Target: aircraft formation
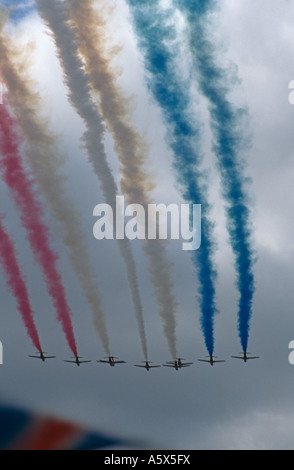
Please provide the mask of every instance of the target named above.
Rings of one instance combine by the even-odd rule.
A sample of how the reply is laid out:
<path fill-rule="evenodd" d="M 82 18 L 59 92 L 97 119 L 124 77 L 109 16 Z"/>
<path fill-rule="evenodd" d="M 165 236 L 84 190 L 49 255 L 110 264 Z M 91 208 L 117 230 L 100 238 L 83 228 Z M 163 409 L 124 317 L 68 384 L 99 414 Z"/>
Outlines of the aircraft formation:
<path fill-rule="evenodd" d="M 162 177 L 148 170 L 150 158 L 156 165 L 157 159 L 148 140 L 149 131 L 141 131 L 136 122 L 136 97 L 117 82 L 116 57 L 107 41 L 97 41 L 97 34 L 108 36 L 119 9 L 96 9 L 93 2 L 61 2 L 57 0 L 36 0 L 25 12 L 7 0 L 1 3 L 14 5 L 0 10 L 1 18 L 0 44 L 1 54 L 0 72 L 4 90 L 0 108 L 0 180 L 8 189 L 27 239 L 30 251 L 41 270 L 48 296 L 52 299 L 57 319 L 65 336 L 72 358 L 64 361 L 79 366 L 86 362 L 78 354 L 71 307 L 68 302 L 58 262 L 65 260 L 51 244 L 51 235 L 58 232 L 58 243 L 64 250 L 93 319 L 95 329 L 107 357 L 97 362 L 111 366 L 125 363 L 110 355 L 108 327 L 98 284 L 95 261 L 89 254 L 79 214 L 70 198 L 71 177 L 78 170 L 81 187 L 88 188 L 87 179 L 82 181 L 78 159 L 86 157 L 88 168 L 100 189 L 100 199 L 115 224 L 108 224 L 107 214 L 101 218 L 101 204 L 95 206 L 92 217 L 98 217 L 92 231 L 97 242 L 102 238 L 116 239 L 138 328 L 144 363 L 134 365 L 149 371 L 157 366 L 148 361 L 147 342 L 144 326 L 144 303 L 141 297 L 137 261 L 129 242 L 142 236 L 134 228 L 138 223 L 151 241 L 144 253 L 148 259 L 150 279 L 171 358 L 164 366 L 178 370 L 193 365 L 177 359 L 177 302 L 171 269 L 173 262 L 157 240 L 170 236 L 158 237 L 157 222 L 143 227 L 141 223 L 153 218 L 153 209 L 167 207 L 163 204 L 155 204 L 153 192 Z M 122 19 L 132 32 L 132 48 L 124 36 L 114 35 L 120 52 L 134 54 L 131 61 L 122 61 L 122 70 L 128 72 L 130 63 L 136 63 L 142 72 L 138 93 L 150 98 L 159 113 L 153 124 L 155 130 L 160 124 L 165 132 L 162 169 L 169 172 L 168 195 L 175 191 L 182 200 L 180 225 L 179 213 L 172 220 L 173 239 L 184 238 L 175 235 L 180 226 L 189 235 L 182 251 L 199 250 L 200 256 L 189 257 L 198 279 L 193 282 L 194 298 L 198 297 L 202 334 L 209 358 L 199 360 L 212 366 L 221 361 L 212 356 L 214 349 L 214 320 L 217 313 L 217 272 L 215 236 L 206 171 L 202 166 L 202 158 L 206 158 L 207 138 L 202 139 L 202 126 L 209 128 L 212 152 L 204 166 L 216 168 L 220 178 L 220 194 L 225 206 L 226 226 L 233 256 L 239 293 L 238 330 L 242 353 L 235 357 L 246 362 L 253 358 L 247 352 L 255 289 L 254 270 L 256 255 L 254 246 L 247 184 L 250 177 L 244 174 L 243 155 L 247 141 L 247 107 L 241 108 L 232 101 L 228 74 L 215 59 L 217 54 L 210 29 L 198 26 L 206 24 L 206 15 L 213 13 L 214 2 L 206 2 L 208 7 L 195 9 L 194 2 L 176 2 L 169 8 L 159 2 L 139 2 L 128 0 L 130 14 Z M 6 230 L 5 221 L 0 218 L 0 258 L 8 288 L 16 299 L 20 315 L 38 358 L 43 362 L 54 358 L 43 353 L 29 291 L 13 237 Z M 59 102 L 51 114 L 47 105 L 46 81 L 38 82 L 52 72 L 50 66 L 35 85 L 35 76 L 31 77 L 31 67 L 18 67 L 18 61 L 39 66 L 39 51 L 29 47 L 37 38 L 37 30 L 48 36 L 60 75 L 61 96 L 69 106 L 65 127 L 52 132 L 51 124 L 60 113 Z M 74 173 L 63 166 L 67 153 L 72 153 L 65 130 L 71 122 L 71 113 L 80 120 L 75 137 L 79 143 L 73 162 Z M 29 27 L 19 35 L 16 26 L 28 14 L 27 27 L 31 13 L 34 22 L 38 19 L 39 25 L 31 37 Z M 133 214 L 129 200 L 141 202 L 135 206 L 143 211 L 151 204 L 153 208 L 146 218 Z M 205 121 L 194 119 L 201 97 L 206 106 Z M 112 139 L 113 149 L 110 153 L 105 142 L 106 133 Z M 178 74 L 179 62 L 182 58 L 186 74 Z M 187 35 L 177 26 L 180 13 Z M 58 226 L 58 231 L 47 224 L 52 218 Z M 18 37 L 27 42 L 28 47 L 19 44 Z M 190 60 L 181 53 L 188 48 Z M 189 232 L 189 218 L 193 223 L 193 231 Z M 119 167 L 113 171 L 113 158 Z M 193 204 L 193 217 L 188 213 Z M 240 131 L 245 123 L 244 136 Z M 31 55 L 28 62 L 27 49 Z"/>
<path fill-rule="evenodd" d="M 169 361 L 162 365 L 165 367 L 173 368 L 177 371 L 183 368 L 186 368 L 191 366 L 195 363 L 191 362 L 182 362 L 186 360 L 182 358 L 178 358 L 173 361 Z M 126 364 L 126 362 L 116 357 L 112 356 L 108 356 L 101 360 L 96 361 L 96 362 L 110 365 L 110 367 L 114 367 L 118 364 Z M 246 363 L 249 361 L 247 360 L 259 359 L 259 356 L 252 356 L 250 352 L 244 351 L 238 356 L 230 356 L 235 359 L 239 359 Z M 142 361 L 142 364 L 134 364 L 135 367 L 144 368 L 148 372 L 152 369 L 161 367 L 161 365 L 155 365 L 150 361 Z M 210 355 L 205 359 L 198 359 L 199 362 L 207 363 L 213 366 L 218 363 L 223 363 L 227 361 L 223 360 L 219 360 L 214 356 Z M 42 351 L 35 353 L 38 355 L 31 355 L 28 357 L 39 359 L 43 362 L 50 359 L 55 359 L 57 356 L 50 356 L 46 353 Z M 69 360 L 64 360 L 64 362 L 69 363 L 75 364 L 79 367 L 81 364 L 93 362 L 90 360 L 83 360 L 80 356 L 76 356 Z"/>

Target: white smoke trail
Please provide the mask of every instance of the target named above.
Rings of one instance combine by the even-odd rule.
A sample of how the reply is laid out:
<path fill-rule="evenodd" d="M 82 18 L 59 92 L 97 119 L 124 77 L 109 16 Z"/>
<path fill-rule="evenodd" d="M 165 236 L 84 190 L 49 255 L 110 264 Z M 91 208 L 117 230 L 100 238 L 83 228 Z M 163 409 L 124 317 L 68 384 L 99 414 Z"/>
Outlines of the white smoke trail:
<path fill-rule="evenodd" d="M 54 0 L 36 0 L 36 4 L 40 15 L 44 22 L 50 29 L 53 33 L 53 38 L 55 42 L 60 60 L 64 73 L 64 81 L 69 90 L 69 101 L 83 120 L 87 129 L 83 137 L 89 159 L 95 173 L 98 177 L 105 198 L 105 202 L 114 208 L 116 205 L 116 197 L 118 194 L 118 189 L 107 161 L 105 150 L 103 144 L 104 132 L 104 128 L 101 117 L 96 107 L 91 100 L 91 91 L 89 85 L 88 78 L 83 69 L 83 64 L 80 58 L 76 44 L 76 39 L 75 32 L 68 22 L 68 12 L 64 4 Z M 119 248 L 126 266 L 128 281 L 134 306 L 136 317 L 138 322 L 144 355 L 146 359 L 148 355 L 146 338 L 143 320 L 141 299 L 139 289 L 135 263 L 132 252 L 130 248 L 129 241 L 125 240 L 118 240 Z"/>
<path fill-rule="evenodd" d="M 82 287 L 86 300 L 90 307 L 93 314 L 94 323 L 106 353 L 110 355 L 109 341 L 97 278 L 90 262 L 78 213 L 74 210 L 71 201 L 66 197 L 64 185 L 64 177 L 60 175 L 59 170 L 63 161 L 57 149 L 55 137 L 49 133 L 47 124 L 40 115 L 41 103 L 40 97 L 36 91 L 37 88 L 26 72 L 26 65 L 22 63 L 21 57 L 7 37 L 1 34 L 0 39 L 1 54 L 0 63 L 2 78 L 7 88 L 8 98 L 23 135 L 27 143 L 26 154 L 29 165 L 33 170 L 40 189 L 46 198 L 52 214 L 59 223 L 63 241 L 68 248 L 70 261 Z"/>
<path fill-rule="evenodd" d="M 126 196 L 129 204 L 136 202 L 146 207 L 152 202 L 150 194 L 153 187 L 153 183 L 144 166 L 148 158 L 148 148 L 145 142 L 132 124 L 130 113 L 130 100 L 119 87 L 116 80 L 121 71 L 114 67 L 112 60 L 119 47 L 108 44 L 112 34 L 107 27 L 108 21 L 113 13 L 113 4 L 98 0 L 93 8 L 93 0 L 67 0 L 71 21 L 77 30 L 76 41 L 85 61 L 86 72 L 89 76 L 92 88 L 99 94 L 100 110 L 114 139 L 116 151 L 120 162 L 121 178 L 120 185 L 122 193 Z M 157 300 L 160 307 L 160 315 L 163 321 L 165 335 L 168 340 L 170 350 L 173 357 L 177 358 L 176 345 L 176 320 L 175 315 L 177 304 L 173 294 L 173 285 L 170 274 L 171 270 L 171 264 L 168 260 L 164 241 L 148 241 L 143 245 L 149 261 L 149 269 Z"/>

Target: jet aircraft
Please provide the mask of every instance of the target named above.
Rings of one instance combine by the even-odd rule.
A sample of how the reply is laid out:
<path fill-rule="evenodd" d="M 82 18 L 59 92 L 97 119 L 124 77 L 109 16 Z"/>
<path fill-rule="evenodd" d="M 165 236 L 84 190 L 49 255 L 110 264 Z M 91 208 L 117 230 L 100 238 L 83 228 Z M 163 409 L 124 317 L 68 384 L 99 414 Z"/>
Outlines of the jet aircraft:
<path fill-rule="evenodd" d="M 158 365 L 149 365 L 152 364 L 150 361 L 143 361 L 144 362 L 142 363 L 146 365 L 133 365 L 136 367 L 144 368 L 148 371 L 150 371 L 151 368 L 158 368 L 162 366 Z"/>
<path fill-rule="evenodd" d="M 239 359 L 243 360 L 245 364 L 248 360 L 259 359 L 259 357 L 255 356 L 248 357 L 248 355 L 251 355 L 251 353 L 249 353 L 245 351 L 242 353 L 240 353 L 240 356 L 232 356 L 232 358 Z"/>
<path fill-rule="evenodd" d="M 125 363 L 125 361 L 117 360 L 119 358 L 112 356 L 108 356 L 110 357 L 107 357 L 103 360 L 98 360 L 97 362 L 101 363 L 105 363 L 111 365 L 109 366 L 113 367 L 117 364 L 121 364 Z M 105 360 L 106 359 L 108 360 Z"/>
<path fill-rule="evenodd" d="M 166 367 L 171 367 L 177 370 L 181 369 L 182 368 L 189 367 L 194 363 L 187 363 L 181 362 L 185 359 L 181 358 L 179 358 L 174 361 L 170 361 L 163 365 Z"/>
<path fill-rule="evenodd" d="M 36 358 L 42 360 L 44 362 L 48 359 L 53 359 L 57 357 L 55 356 L 46 356 L 47 353 L 43 352 L 44 351 L 40 351 L 35 354 L 39 354 L 38 356 L 32 355 L 28 356 L 31 358 Z"/>
<path fill-rule="evenodd" d="M 198 359 L 198 361 L 203 362 L 209 363 L 212 367 L 215 363 L 223 363 L 227 361 L 223 360 L 215 360 L 215 357 L 211 355 L 207 357 L 209 357 L 209 359 Z"/>
<path fill-rule="evenodd" d="M 65 360 L 64 362 L 76 364 L 78 367 L 82 364 L 86 363 L 90 363 L 92 361 L 88 360 L 83 360 L 81 361 L 79 356 L 77 356 L 73 358 L 75 359 L 73 360 Z"/>

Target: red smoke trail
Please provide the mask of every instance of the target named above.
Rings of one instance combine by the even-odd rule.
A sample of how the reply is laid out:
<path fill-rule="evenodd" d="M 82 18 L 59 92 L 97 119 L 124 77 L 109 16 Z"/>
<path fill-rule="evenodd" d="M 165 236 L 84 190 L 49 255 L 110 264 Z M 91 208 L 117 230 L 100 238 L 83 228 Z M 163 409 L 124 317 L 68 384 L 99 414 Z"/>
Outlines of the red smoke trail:
<path fill-rule="evenodd" d="M 17 300 L 18 303 L 18 307 L 29 336 L 37 350 L 41 352 L 41 346 L 37 330 L 34 323 L 33 312 L 31 307 L 27 290 L 21 271 L 18 264 L 14 244 L 6 232 L 2 224 L 2 218 L 0 215 L 0 256 L 1 264 L 3 265 L 9 288 Z"/>
<path fill-rule="evenodd" d="M 74 355 L 77 356 L 77 349 L 71 321 L 71 312 L 67 302 L 65 292 L 60 275 L 56 265 L 58 257 L 51 249 L 49 243 L 49 231 L 43 220 L 44 215 L 42 206 L 37 197 L 33 180 L 29 178 L 22 164 L 22 159 L 19 148 L 21 140 L 17 130 L 17 123 L 10 114 L 5 104 L 0 106 L 0 168 L 2 172 L 4 180 L 10 189 L 16 205 L 20 211 L 22 223 L 27 231 L 29 241 L 35 257 L 42 269 L 48 292 L 52 298 L 54 306 L 57 312 L 58 319 L 61 323 L 69 346 Z"/>

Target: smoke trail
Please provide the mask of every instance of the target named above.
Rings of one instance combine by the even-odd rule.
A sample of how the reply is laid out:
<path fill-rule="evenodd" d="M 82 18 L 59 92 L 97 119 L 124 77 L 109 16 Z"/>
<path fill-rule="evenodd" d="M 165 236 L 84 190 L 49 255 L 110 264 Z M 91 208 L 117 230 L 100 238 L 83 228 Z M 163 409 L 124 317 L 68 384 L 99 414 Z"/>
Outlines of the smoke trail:
<path fill-rule="evenodd" d="M 21 219 L 23 224 L 27 230 L 28 238 L 36 258 L 42 269 L 48 292 L 51 296 L 57 313 L 58 319 L 61 323 L 68 343 L 73 353 L 76 353 L 76 344 L 71 322 L 71 312 L 66 300 L 66 296 L 60 275 L 56 266 L 57 256 L 51 249 L 48 242 L 48 229 L 41 221 L 43 213 L 41 205 L 37 201 L 34 194 L 31 190 L 31 184 L 27 178 L 21 164 L 21 159 L 18 149 L 19 138 L 15 131 L 16 123 L 10 116 L 5 105 L 0 105 L 0 137 L 1 169 L 6 183 L 12 192 L 16 205 L 21 209 Z"/>
<path fill-rule="evenodd" d="M 43 20 L 53 32 L 55 42 L 63 68 L 65 77 L 65 82 L 69 90 L 69 99 L 71 103 L 85 123 L 87 128 L 83 139 L 85 143 L 89 158 L 94 170 L 100 181 L 101 187 L 107 203 L 114 208 L 116 204 L 117 187 L 107 162 L 104 147 L 102 143 L 104 135 L 104 127 L 100 116 L 91 100 L 90 91 L 86 74 L 82 70 L 83 65 L 80 60 L 75 42 L 75 36 L 74 32 L 67 23 L 67 11 L 64 5 L 57 1 L 51 1 L 35 0 L 39 13 Z M 135 262 L 129 244 L 126 240 L 118 240 L 119 248 L 126 266 L 128 279 L 135 310 L 138 317 L 142 316 L 142 308 L 136 272 Z"/>
<path fill-rule="evenodd" d="M 54 38 L 64 72 L 64 79 L 69 91 L 69 97 L 70 101 L 87 126 L 87 129 L 84 138 L 89 158 L 95 173 L 99 178 L 102 190 L 107 203 L 112 207 L 115 207 L 118 189 L 108 164 L 104 148 L 102 143 L 103 139 L 104 129 L 100 115 L 91 99 L 91 91 L 88 78 L 86 74 L 83 70 L 83 64 L 79 56 L 76 44 L 76 37 L 75 32 L 68 22 L 69 14 L 65 5 L 55 0 L 36 0 L 40 15 L 54 34 Z M 118 240 L 119 248 L 126 265 L 127 274 L 137 318 L 142 318 L 142 310 L 135 264 L 128 240 Z M 170 334 L 170 325 L 165 330 L 169 335 L 168 340 L 171 353 L 175 358 L 176 352 L 174 338 Z M 145 349 L 145 357 L 147 357 L 147 350 Z"/>
<path fill-rule="evenodd" d="M 13 242 L 6 231 L 3 224 L 3 217 L 0 215 L 0 261 L 3 267 L 9 289 L 17 300 L 18 308 L 27 331 L 28 335 L 32 341 L 33 344 L 40 353 L 42 351 L 39 336 L 34 321 L 34 314 L 30 302 L 25 282 L 20 268 L 18 264 L 16 250 Z"/>
<path fill-rule="evenodd" d="M 151 92 L 162 109 L 163 115 L 167 129 L 167 140 L 174 153 L 174 164 L 178 180 L 181 185 L 184 199 L 191 203 L 202 204 L 202 242 L 200 250 L 192 254 L 193 263 L 198 272 L 199 282 L 199 299 L 201 310 L 201 324 L 208 352 L 212 355 L 214 350 L 214 317 L 216 313 L 215 296 L 215 283 L 216 273 L 213 260 L 214 246 L 212 234 L 212 224 L 209 218 L 209 207 L 206 195 L 204 179 L 201 175 L 198 166 L 201 161 L 201 157 L 198 149 L 200 140 L 199 127 L 191 109 L 190 83 L 178 74 L 178 65 L 176 60 L 180 53 L 177 43 L 175 43 L 176 31 L 173 15 L 173 11 L 161 9 L 158 0 L 151 0 L 139 6 L 137 0 L 128 0 L 131 10 L 134 26 L 137 34 L 139 47 L 143 52 L 148 83 Z"/>
<path fill-rule="evenodd" d="M 15 132 L 15 123 L 7 111 L 6 106 L 1 105 L 0 110 L 0 129 L 1 135 L 0 150 L 2 155 L 1 162 L 1 168 L 4 174 L 4 180 L 13 192 L 13 196 L 16 204 L 20 206 L 22 213 L 22 222 L 28 232 L 28 238 L 33 249 L 34 254 L 41 266 L 48 291 L 52 298 L 57 313 L 58 319 L 61 323 L 68 343 L 73 353 L 76 353 L 76 344 L 70 319 L 71 313 L 67 303 L 65 293 L 59 273 L 56 266 L 57 256 L 51 250 L 48 243 L 47 227 L 38 220 L 42 214 L 42 207 L 34 200 L 34 196 L 30 189 L 30 185 L 22 168 L 17 143 L 18 138 Z"/>
<path fill-rule="evenodd" d="M 121 191 L 126 197 L 129 204 L 136 202 L 146 207 L 151 203 L 150 192 L 153 187 L 153 183 L 144 166 L 147 159 L 147 146 L 139 134 L 134 128 L 131 121 L 129 99 L 125 96 L 116 83 L 117 71 L 113 66 L 112 59 L 117 48 L 108 47 L 108 37 L 112 35 L 107 29 L 107 21 L 112 13 L 112 7 L 100 1 L 95 3 L 94 9 L 92 0 L 85 0 L 81 2 L 74 0 L 70 0 L 69 5 L 70 16 L 77 30 L 77 43 L 85 61 L 86 69 L 90 79 L 92 88 L 99 93 L 101 112 L 114 139 L 116 152 L 119 156 L 121 177 L 120 183 Z M 164 242 L 147 240 L 144 249 L 149 258 L 149 268 L 157 299 L 160 306 L 160 315 L 163 321 L 165 334 L 169 340 L 172 353 L 174 358 L 176 357 L 176 344 L 175 331 L 176 325 L 175 312 L 177 304 L 173 296 L 173 286 L 170 277 L 171 265 L 167 260 L 166 248 Z M 143 325 L 143 317 L 138 322 Z"/>
<path fill-rule="evenodd" d="M 71 313 L 67 304 L 61 278 L 58 272 L 57 263 L 58 256 L 51 250 L 49 242 L 49 230 L 43 222 L 44 215 L 42 207 L 33 188 L 33 183 L 28 177 L 22 165 L 22 160 L 19 150 L 20 139 L 17 133 L 17 122 L 11 117 L 5 104 L 0 106 L 0 168 L 2 172 L 4 181 L 8 186 L 14 199 L 16 207 L 18 207 L 21 213 L 21 220 L 23 225 L 27 231 L 29 241 L 36 260 L 40 264 L 47 287 L 56 308 L 59 320 L 63 326 L 63 329 L 72 352 L 76 353 L 76 345 L 70 318 Z"/>
<path fill-rule="evenodd" d="M 148 194 L 153 187 L 152 181 L 144 168 L 147 150 L 146 144 L 132 126 L 130 112 L 130 98 L 123 96 L 123 92 L 118 86 L 116 82 L 119 71 L 113 67 L 112 60 L 119 48 L 109 44 L 111 35 L 107 27 L 108 19 L 113 13 L 113 7 L 101 0 L 95 1 L 95 8 L 92 0 L 86 0 L 82 2 L 75 0 L 66 2 L 73 25 L 76 29 L 76 42 L 79 50 L 82 54 L 85 61 L 86 71 L 89 76 L 92 88 L 99 93 L 100 109 L 110 131 L 115 138 L 115 148 L 120 157 L 121 185 L 122 193 L 128 197 L 132 203 L 136 202 L 144 204 Z"/>
<path fill-rule="evenodd" d="M 243 109 L 238 109 L 230 101 L 228 96 L 234 83 L 229 78 L 229 73 L 218 65 L 215 59 L 217 51 L 210 40 L 211 32 L 208 27 L 208 20 L 207 15 L 213 8 L 215 0 L 190 0 L 183 2 L 177 1 L 178 6 L 187 18 L 189 39 L 200 90 L 208 101 L 212 129 L 214 134 L 214 150 L 218 160 L 218 165 L 221 177 L 223 195 L 226 202 L 227 222 L 231 245 L 235 256 L 235 262 L 237 273 L 237 283 L 240 295 L 238 316 L 239 320 L 239 334 L 243 350 L 247 352 L 253 298 L 255 287 L 253 269 L 255 255 L 251 245 L 250 211 L 247 206 L 247 195 L 245 187 L 246 180 L 242 172 L 243 163 L 240 158 L 240 154 L 245 147 L 244 134 L 240 131 L 242 124 L 242 118 L 247 112 Z"/>
<path fill-rule="evenodd" d="M 103 310 L 101 304 L 101 299 L 97 284 L 97 280 L 88 258 L 88 253 L 84 241 L 84 234 L 80 227 L 80 218 L 65 195 L 64 178 L 58 171 L 61 167 L 62 161 L 56 146 L 55 137 L 48 132 L 47 125 L 40 115 L 39 111 L 41 106 L 40 99 L 33 86 L 31 79 L 26 76 L 24 64 L 17 64 L 17 56 L 15 48 L 9 47 L 9 41 L 1 34 L 0 39 L 1 54 L 0 63 L 0 70 L 8 91 L 9 102 L 12 107 L 19 125 L 27 143 L 26 154 L 28 162 L 33 170 L 39 187 L 46 198 L 50 209 L 54 217 L 59 223 L 64 244 L 69 250 L 69 256 L 71 264 L 81 284 L 86 300 L 90 306 L 94 317 L 94 324 L 97 330 L 106 353 L 110 355 L 109 341 L 106 329 Z"/>

